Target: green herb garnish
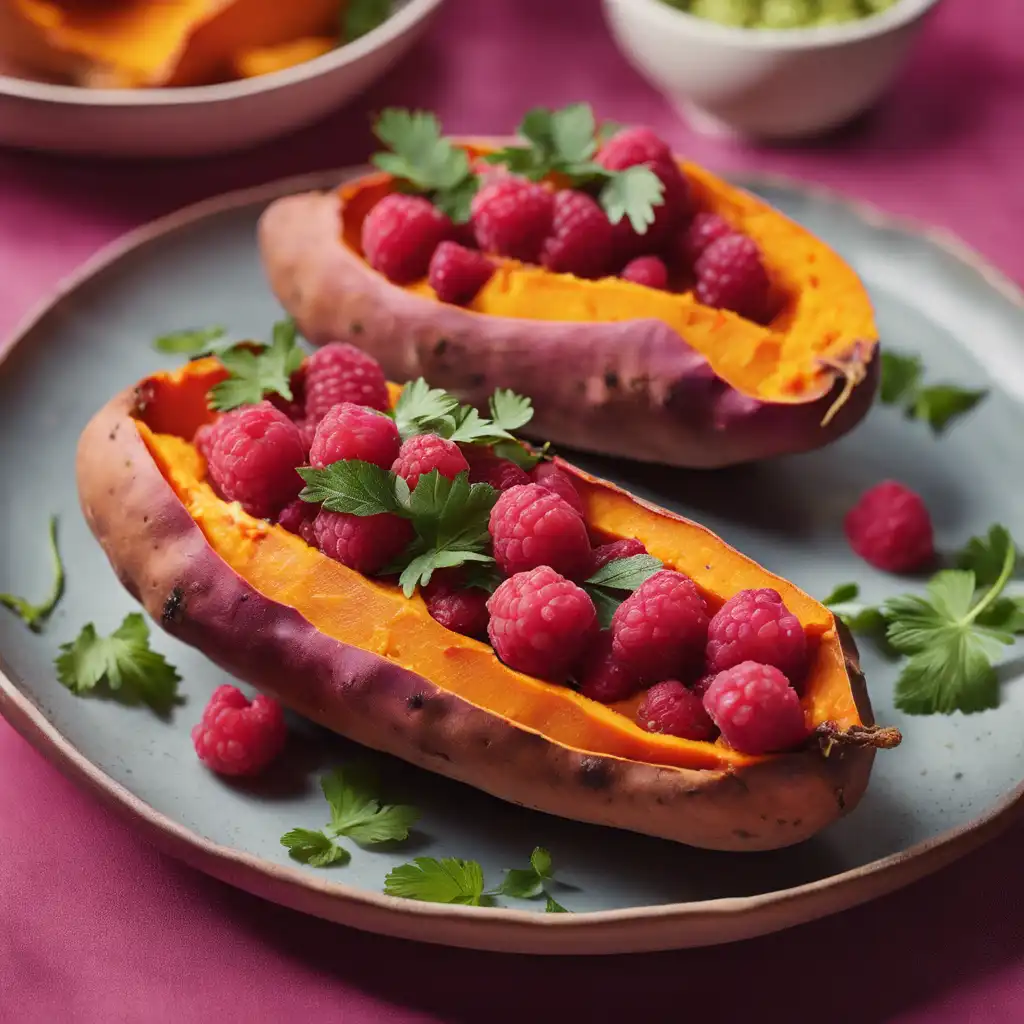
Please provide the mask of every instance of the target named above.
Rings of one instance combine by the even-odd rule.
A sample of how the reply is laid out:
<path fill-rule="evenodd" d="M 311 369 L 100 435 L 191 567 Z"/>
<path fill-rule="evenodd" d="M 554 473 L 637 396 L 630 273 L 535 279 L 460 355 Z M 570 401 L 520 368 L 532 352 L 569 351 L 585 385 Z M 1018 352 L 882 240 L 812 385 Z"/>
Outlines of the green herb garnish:
<path fill-rule="evenodd" d="M 342 5 L 341 24 L 341 43 L 348 43 L 360 38 L 384 23 L 392 15 L 392 0 L 348 0 Z"/>
<path fill-rule="evenodd" d="M 191 328 L 170 332 L 154 339 L 153 345 L 156 350 L 170 354 L 186 354 L 192 356 L 198 356 L 221 350 L 235 344 L 217 345 L 225 338 L 227 331 L 225 327 L 218 325 L 201 328 Z"/>
<path fill-rule="evenodd" d="M 289 401 L 293 400 L 290 381 L 292 376 L 300 367 L 304 357 L 297 343 L 297 331 L 293 320 L 287 319 L 274 324 L 271 344 L 258 352 L 251 351 L 244 343 L 230 348 L 219 354 L 220 361 L 229 372 L 229 377 L 212 388 L 209 395 L 211 409 L 223 412 L 245 405 L 257 403 L 268 395 L 277 394 Z"/>
<path fill-rule="evenodd" d="M 599 624 L 602 629 L 608 628 L 615 611 L 624 599 L 647 579 L 663 568 L 663 564 L 656 558 L 648 554 L 643 553 L 623 558 L 614 559 L 600 568 L 582 584 L 591 597 L 597 610 Z"/>
<path fill-rule="evenodd" d="M 53 569 L 53 581 L 48 595 L 41 603 L 33 604 L 16 595 L 0 592 L 0 604 L 17 614 L 33 632 L 40 632 L 43 625 L 53 611 L 63 595 L 65 580 L 65 571 L 57 542 L 57 516 L 50 516 L 48 537 Z"/>
<path fill-rule="evenodd" d="M 974 409 L 988 394 L 988 389 L 975 390 L 965 389 L 949 384 L 922 386 L 924 371 L 922 360 L 917 356 L 886 351 L 881 354 L 881 376 L 879 399 L 883 404 L 901 407 L 906 418 L 922 421 L 928 425 L 934 434 L 939 435 L 949 428 L 956 419 Z"/>

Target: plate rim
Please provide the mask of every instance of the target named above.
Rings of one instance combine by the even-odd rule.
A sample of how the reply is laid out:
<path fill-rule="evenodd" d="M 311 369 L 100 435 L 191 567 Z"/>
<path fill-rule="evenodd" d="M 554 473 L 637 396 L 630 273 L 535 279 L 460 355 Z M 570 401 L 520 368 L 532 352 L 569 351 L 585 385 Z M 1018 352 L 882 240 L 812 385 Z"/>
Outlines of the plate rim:
<path fill-rule="evenodd" d="M 154 845 L 199 870 L 260 897 L 361 930 L 444 945 L 502 952 L 549 954 L 605 954 L 654 951 L 724 943 L 767 934 L 868 902 L 938 870 L 1001 834 L 1024 810 L 1024 781 L 973 820 L 883 858 L 808 883 L 757 895 L 557 915 L 507 908 L 481 908 L 425 903 L 393 897 L 276 863 L 208 839 L 140 799 L 77 749 L 18 684 L 0 651 L 0 712 L 16 731 L 72 781 L 85 786 L 123 818 L 137 825 Z M 366 168 L 359 166 L 301 174 L 207 198 L 128 231 L 105 245 L 64 278 L 17 322 L 0 353 L 0 372 L 16 348 L 77 289 L 148 244 L 216 215 L 264 203 L 293 192 L 332 187 Z M 830 188 L 782 175 L 733 173 L 727 177 L 747 187 L 768 186 L 786 188 L 841 207 L 873 226 L 922 237 L 970 268 L 1005 298 L 1024 310 L 1024 292 L 1006 275 L 951 232 L 887 213 L 871 203 L 849 198 Z"/>

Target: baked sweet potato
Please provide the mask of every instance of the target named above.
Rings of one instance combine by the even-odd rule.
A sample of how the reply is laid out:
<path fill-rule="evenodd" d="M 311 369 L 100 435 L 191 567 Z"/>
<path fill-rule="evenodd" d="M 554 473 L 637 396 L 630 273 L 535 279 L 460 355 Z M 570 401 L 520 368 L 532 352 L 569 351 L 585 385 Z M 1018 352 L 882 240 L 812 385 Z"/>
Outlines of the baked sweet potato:
<path fill-rule="evenodd" d="M 605 706 L 570 689 L 521 674 L 500 662 L 488 645 L 449 631 L 427 614 L 423 600 L 330 560 L 298 537 L 219 498 L 205 479 L 206 464 L 188 438 L 211 419 L 206 393 L 227 374 L 217 359 L 196 360 L 175 373 L 155 375 L 112 399 L 86 426 L 78 447 L 76 473 L 83 514 L 121 581 L 165 631 L 205 652 L 214 662 L 297 712 L 355 741 L 522 805 L 564 817 L 640 832 L 702 847 L 726 850 L 763 850 L 799 843 L 857 805 L 868 781 L 876 746 L 892 744 L 893 734 L 875 727 L 853 641 L 830 612 L 791 584 L 770 574 L 704 528 L 559 462 L 576 483 L 591 529 L 608 538 L 637 537 L 653 556 L 693 577 L 712 610 L 739 588 L 772 586 L 804 626 L 813 653 L 801 700 L 810 737 L 803 748 L 784 754 L 750 757 L 719 743 L 695 742 L 646 732 L 634 722 L 635 702 Z"/>
<path fill-rule="evenodd" d="M 423 376 L 473 405 L 483 404 L 496 386 L 531 394 L 536 412 L 529 434 L 580 450 L 681 467 L 709 468 L 813 449 L 835 440 L 858 424 L 872 403 L 878 381 L 877 330 L 867 293 L 853 269 L 819 239 L 761 200 L 691 163 L 679 162 L 699 209 L 717 213 L 759 243 L 768 266 L 779 306 L 767 326 L 698 303 L 693 293 L 660 291 L 614 277 L 588 280 L 506 260 L 467 308 L 440 302 L 425 280 L 401 288 L 368 266 L 360 247 L 360 227 L 369 210 L 397 184 L 388 174 L 369 174 L 333 192 L 291 195 L 273 202 L 261 217 L 258 242 L 271 290 L 313 344 L 345 339 L 375 356 L 391 379 L 402 381 Z M 467 140 L 462 144 L 476 157 L 490 148 Z"/>

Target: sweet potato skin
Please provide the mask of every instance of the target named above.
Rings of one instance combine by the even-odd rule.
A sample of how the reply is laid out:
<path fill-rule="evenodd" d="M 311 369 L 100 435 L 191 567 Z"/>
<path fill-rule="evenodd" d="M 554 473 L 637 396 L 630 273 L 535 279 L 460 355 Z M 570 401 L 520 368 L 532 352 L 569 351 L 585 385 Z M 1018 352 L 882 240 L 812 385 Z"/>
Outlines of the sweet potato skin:
<path fill-rule="evenodd" d="M 867 784 L 875 752 L 869 747 L 836 747 L 826 759 L 816 748 L 774 758 L 732 771 L 705 771 L 655 766 L 574 750 L 485 711 L 412 672 L 369 652 L 348 646 L 320 633 L 294 609 L 265 598 L 216 555 L 152 458 L 131 416 L 139 397 L 133 388 L 117 396 L 95 415 L 81 435 L 76 460 L 77 483 L 84 516 L 123 585 L 165 631 L 202 651 L 216 664 L 303 715 L 356 742 L 473 786 L 504 800 L 563 817 L 652 835 L 699 847 L 734 851 L 775 849 L 803 841 L 857 805 Z M 861 721 L 871 723 L 871 712 L 852 642 L 846 636 L 844 645 Z"/>
<path fill-rule="evenodd" d="M 705 357 L 663 322 L 654 319 L 582 324 L 488 316 L 419 296 L 391 284 L 339 241 L 339 200 L 336 194 L 307 192 L 276 200 L 262 213 L 257 236 L 265 273 L 275 295 L 313 345 L 342 340 L 361 347 L 380 362 L 389 379 L 403 381 L 420 376 L 481 408 L 497 386 L 532 396 L 535 416 L 523 433 L 583 451 L 678 467 L 713 468 L 815 449 L 839 438 L 859 422 L 871 406 L 878 383 L 879 359 L 870 359 L 865 378 L 826 426 L 821 424 L 843 390 L 841 379 L 816 398 L 796 404 L 762 402 L 739 392 L 715 374 Z"/>

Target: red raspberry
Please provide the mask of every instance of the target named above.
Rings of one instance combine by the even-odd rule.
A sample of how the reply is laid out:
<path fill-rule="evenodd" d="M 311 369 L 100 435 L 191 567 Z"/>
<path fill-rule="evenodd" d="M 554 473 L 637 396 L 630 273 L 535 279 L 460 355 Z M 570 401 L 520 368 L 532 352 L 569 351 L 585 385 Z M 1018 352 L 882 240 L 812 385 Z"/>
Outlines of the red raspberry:
<path fill-rule="evenodd" d="M 307 418 L 319 422 L 333 406 L 343 402 L 349 402 L 383 411 L 389 409 L 389 397 L 385 376 L 377 361 L 350 343 L 333 342 L 320 348 L 307 360 L 305 409 Z"/>
<path fill-rule="evenodd" d="M 870 564 L 884 571 L 895 573 L 911 572 L 924 567 L 933 560 L 935 554 L 932 522 L 928 510 L 920 496 L 895 480 L 887 480 L 866 491 L 844 519 L 845 533 L 853 551 Z"/>
<path fill-rule="evenodd" d="M 327 556 L 365 575 L 374 575 L 400 554 L 413 537 L 413 529 L 406 519 L 386 513 L 362 517 L 321 509 L 313 525 L 316 546 Z"/>
<path fill-rule="evenodd" d="M 630 261 L 619 274 L 621 278 L 637 284 L 659 290 L 666 290 L 668 283 L 668 272 L 665 264 L 658 256 L 641 256 Z"/>
<path fill-rule="evenodd" d="M 692 691 L 698 696 L 702 698 L 716 677 L 717 673 L 711 672 L 698 678 L 691 686 Z"/>
<path fill-rule="evenodd" d="M 495 264 L 483 254 L 451 241 L 444 241 L 436 248 L 430 262 L 428 280 L 440 301 L 455 304 L 468 304 L 494 273 Z"/>
<path fill-rule="evenodd" d="M 251 703 L 239 689 L 231 685 L 221 685 L 215 689 L 198 723 L 193 727 L 191 734 L 195 750 L 200 760 L 215 773 L 231 776 L 253 776 L 259 774 L 283 749 L 288 734 L 282 706 L 274 699 L 262 694 L 256 696 Z"/>
<path fill-rule="evenodd" d="M 715 726 L 703 705 L 701 698 L 678 681 L 670 680 L 653 685 L 647 692 L 637 711 L 637 723 L 648 732 L 664 734 L 695 741 L 709 741 L 715 732 Z"/>
<path fill-rule="evenodd" d="M 489 525 L 495 558 L 499 567 L 506 576 L 547 565 L 571 579 L 584 579 L 590 567 L 591 547 L 585 524 L 579 515 L 556 493 L 536 484 L 513 486 L 501 494 L 491 511 Z"/>
<path fill-rule="evenodd" d="M 738 232 L 723 218 L 717 214 L 709 212 L 698 212 L 686 229 L 678 236 L 676 250 L 679 261 L 684 268 L 692 270 L 699 258 L 710 245 L 722 238 Z"/>
<path fill-rule="evenodd" d="M 661 570 L 650 577 L 620 604 L 613 616 L 611 628 L 614 655 L 621 663 L 646 681 L 656 682 L 675 677 L 689 669 L 702 658 L 707 637 L 708 619 L 706 605 L 696 586 L 688 576 L 672 570 Z"/>
<path fill-rule="evenodd" d="M 634 695 L 640 688 L 640 683 L 636 676 L 619 663 L 614 657 L 611 647 L 611 634 L 604 630 L 599 635 L 597 642 L 585 659 L 579 678 L 579 692 L 589 698 L 605 704 L 610 704 L 625 700 Z"/>
<path fill-rule="evenodd" d="M 610 562 L 617 559 L 630 557 L 639 554 L 646 554 L 646 549 L 642 542 L 633 538 L 625 538 L 593 548 L 591 567 L 591 574 Z"/>
<path fill-rule="evenodd" d="M 320 510 L 320 505 L 296 498 L 282 509 L 277 520 L 278 525 L 298 536 L 311 546 L 317 546 L 313 528 L 313 524 Z"/>
<path fill-rule="evenodd" d="M 468 472 L 469 465 L 464 455 L 456 443 L 434 434 L 420 434 L 409 438 L 402 444 L 391 468 L 398 475 L 404 478 L 410 489 L 414 490 L 421 476 L 435 470 L 448 479 L 454 479 L 460 472 Z"/>
<path fill-rule="evenodd" d="M 394 421 L 380 412 L 344 401 L 331 408 L 317 426 L 309 454 L 310 466 L 321 469 L 335 462 L 353 459 L 371 463 L 388 469 L 398 455 L 401 443 L 399 433 Z"/>
<path fill-rule="evenodd" d="M 482 187 L 472 201 L 472 217 L 477 241 L 483 250 L 527 262 L 537 262 L 541 247 L 551 228 L 554 208 L 553 198 L 550 191 L 538 184 L 512 176 L 499 179 Z"/>
<path fill-rule="evenodd" d="M 394 193 L 379 200 L 364 219 L 361 231 L 361 244 L 368 264 L 395 283 L 405 284 L 418 280 L 426 275 L 431 258 L 438 245 L 452 234 L 453 227 L 449 218 L 423 197 Z"/>
<path fill-rule="evenodd" d="M 539 462 L 532 471 L 530 475 L 534 483 L 561 496 L 580 516 L 584 516 L 584 509 L 582 501 L 570 477 L 551 462 Z"/>
<path fill-rule="evenodd" d="M 208 453 L 208 475 L 217 492 L 227 501 L 238 501 L 250 515 L 268 519 L 297 495 L 303 484 L 295 469 L 305 461 L 305 452 L 298 428 L 281 412 L 265 401 L 228 411 L 220 418 L 206 441 Z"/>
<path fill-rule="evenodd" d="M 195 432 L 193 439 L 193 444 L 205 460 L 209 461 L 212 440 L 215 432 L 216 423 L 206 423 L 199 426 Z"/>
<path fill-rule="evenodd" d="M 672 159 L 671 148 L 652 129 L 642 126 L 622 129 L 603 145 L 596 161 L 609 170 L 620 170 L 640 164 L 659 162 Z"/>
<path fill-rule="evenodd" d="M 490 617 L 488 635 L 497 654 L 507 665 L 521 672 L 552 681 L 562 681 L 572 665 L 591 642 L 596 628 L 596 611 L 588 594 L 549 566 L 543 565 L 514 575 L 502 582 L 487 602 Z"/>
<path fill-rule="evenodd" d="M 611 262 L 613 230 L 607 216 L 595 200 L 585 193 L 573 190 L 563 190 L 555 193 L 553 221 L 551 233 L 544 242 L 541 252 L 541 263 L 552 272 L 572 274 L 580 278 L 597 278 L 607 272 Z"/>
<path fill-rule="evenodd" d="M 429 614 L 442 625 L 451 631 L 479 639 L 486 635 L 489 618 L 487 610 L 488 594 L 482 589 L 474 587 L 468 588 L 461 586 L 461 573 L 457 570 L 439 570 L 433 574 L 431 581 L 424 589 L 423 595 Z"/>
<path fill-rule="evenodd" d="M 613 226 L 613 250 L 616 263 L 620 265 L 642 254 L 660 250 L 688 216 L 691 208 L 691 196 L 688 180 L 673 161 L 663 161 L 649 166 L 664 186 L 661 204 L 653 206 L 654 220 L 642 235 L 637 233 L 628 218 L 624 217 Z"/>
<path fill-rule="evenodd" d="M 301 419 L 295 421 L 300 433 L 304 449 L 307 455 L 308 462 L 308 454 L 312 446 L 316 431 L 318 421 L 310 419 Z"/>
<path fill-rule="evenodd" d="M 766 316 L 770 287 L 769 278 L 758 246 L 750 237 L 740 234 L 731 234 L 719 239 L 708 246 L 697 261 L 695 267 L 697 282 L 695 291 L 698 301 L 706 306 L 731 310 L 749 319 L 758 320 Z"/>
<path fill-rule="evenodd" d="M 704 708 L 720 730 L 725 741 L 738 752 L 758 754 L 787 750 L 800 744 L 806 736 L 803 711 L 797 694 L 785 676 L 777 668 L 747 661 L 718 674 L 703 697 Z"/>
<path fill-rule="evenodd" d="M 511 487 L 530 483 L 530 478 L 526 471 L 512 461 L 496 456 L 491 449 L 472 445 L 468 445 L 462 449 L 470 467 L 469 482 L 474 483 L 486 483 L 500 491 L 506 490 Z"/>
<path fill-rule="evenodd" d="M 797 617 L 790 612 L 775 589 L 744 589 L 726 601 L 712 618 L 709 626 L 706 662 L 708 672 L 717 673 L 745 661 L 752 661 L 776 667 L 791 680 L 802 679 L 807 664 L 807 643 L 805 633 Z"/>

